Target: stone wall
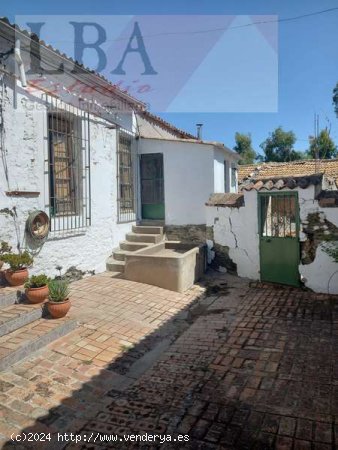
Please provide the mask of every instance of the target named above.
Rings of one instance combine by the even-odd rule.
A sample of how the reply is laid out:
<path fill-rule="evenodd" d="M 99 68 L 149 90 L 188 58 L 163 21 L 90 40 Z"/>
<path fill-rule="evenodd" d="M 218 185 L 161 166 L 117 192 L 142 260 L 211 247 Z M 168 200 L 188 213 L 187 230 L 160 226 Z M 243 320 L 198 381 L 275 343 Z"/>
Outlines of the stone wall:
<path fill-rule="evenodd" d="M 174 241 L 180 241 L 186 243 L 194 243 L 199 244 L 207 242 L 207 234 L 211 232 L 208 230 L 206 225 L 168 225 L 164 227 L 165 236 L 167 240 Z"/>

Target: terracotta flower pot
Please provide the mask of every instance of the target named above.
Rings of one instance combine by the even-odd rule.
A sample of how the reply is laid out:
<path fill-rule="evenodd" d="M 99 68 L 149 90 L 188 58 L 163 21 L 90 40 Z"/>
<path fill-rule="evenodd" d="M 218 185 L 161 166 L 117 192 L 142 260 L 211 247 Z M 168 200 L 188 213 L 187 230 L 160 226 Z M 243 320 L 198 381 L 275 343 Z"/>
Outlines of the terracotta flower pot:
<path fill-rule="evenodd" d="M 8 283 L 12 286 L 18 286 L 24 284 L 28 277 L 29 276 L 27 268 L 26 268 L 15 271 L 13 271 L 9 269 L 5 271 L 5 277 Z"/>
<path fill-rule="evenodd" d="M 34 304 L 41 303 L 48 297 L 49 292 L 48 285 L 37 288 L 27 288 L 25 291 L 26 296 L 30 303 Z"/>
<path fill-rule="evenodd" d="M 47 307 L 50 314 L 53 318 L 61 318 L 65 316 L 68 312 L 71 306 L 71 303 L 69 299 L 67 299 L 62 302 L 53 302 L 49 300 L 47 303 Z"/>

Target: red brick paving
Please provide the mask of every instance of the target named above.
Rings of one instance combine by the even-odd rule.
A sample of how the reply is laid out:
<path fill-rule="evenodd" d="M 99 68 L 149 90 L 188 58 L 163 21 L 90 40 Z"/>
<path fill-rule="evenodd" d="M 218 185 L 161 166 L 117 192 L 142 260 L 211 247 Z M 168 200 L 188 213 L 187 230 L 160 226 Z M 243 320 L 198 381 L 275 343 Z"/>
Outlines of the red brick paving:
<path fill-rule="evenodd" d="M 238 279 L 222 275 L 218 278 L 213 275 L 211 282 L 221 287 L 220 292 L 210 288 L 209 307 L 191 309 L 186 319 L 191 325 L 178 336 L 152 367 L 124 390 L 111 389 L 116 377 L 126 374 L 134 362 L 152 348 L 151 336 L 157 344 L 163 337 L 152 324 L 160 325 L 164 328 L 175 322 L 175 315 L 198 295 L 196 291 L 185 297 L 167 295 L 163 291 L 158 294 L 144 286 L 141 294 L 134 284 L 133 289 L 121 279 L 111 295 L 111 279 L 96 288 L 89 283 L 79 290 L 78 313 L 87 322 L 69 337 L 62 339 L 61 352 L 56 347 L 44 351 L 33 361 L 17 365 L 12 372 L 1 377 L 6 419 L 2 421 L 8 431 L 11 423 L 16 430 L 29 426 L 22 418 L 33 412 L 38 419 L 32 429 L 81 432 L 82 437 L 91 433 L 115 433 L 119 435 L 134 433 L 165 433 L 175 437 L 180 433 L 190 435 L 189 443 L 166 443 L 160 446 L 149 445 L 143 448 L 229 449 L 293 449 L 338 449 L 338 297 L 319 295 L 295 289 L 278 289 L 255 284 L 249 289 L 246 283 Z M 114 448 L 113 444 L 87 444 L 70 444 L 68 448 L 90 449 Z M 90 301 L 90 292 L 97 300 L 86 320 L 84 310 Z M 140 444 L 119 444 L 115 448 L 140 448 Z M 125 342 L 122 354 L 118 352 L 115 339 Z M 37 408 L 39 398 L 41 411 L 46 411 L 45 417 L 39 416 Z M 105 307 L 99 308 L 106 295 L 111 296 Z M 30 385 L 36 377 L 34 391 Z M 107 307 L 112 319 L 106 316 Z M 166 316 L 172 306 L 171 317 Z M 117 296 L 116 308 L 112 304 Z M 110 338 L 112 343 L 104 347 Z"/>

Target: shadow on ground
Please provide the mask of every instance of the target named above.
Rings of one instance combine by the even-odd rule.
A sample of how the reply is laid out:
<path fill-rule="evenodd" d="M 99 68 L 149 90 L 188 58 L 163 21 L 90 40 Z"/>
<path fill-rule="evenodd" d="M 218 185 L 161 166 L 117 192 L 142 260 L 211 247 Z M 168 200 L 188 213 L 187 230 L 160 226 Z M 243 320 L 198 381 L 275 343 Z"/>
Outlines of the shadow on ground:
<path fill-rule="evenodd" d="M 338 300 L 335 296 L 319 295 L 292 288 L 276 288 L 256 283 L 250 286 L 236 277 L 213 273 L 206 278 L 206 294 L 132 348 L 126 349 L 123 356 L 111 362 L 106 369 L 46 415 L 37 419 L 35 425 L 23 432 L 53 432 L 52 442 L 19 445 L 8 442 L 4 448 L 37 448 L 100 449 L 104 448 L 191 449 L 291 449 L 332 450 L 338 447 L 337 436 L 338 398 Z M 162 442 L 126 441 L 124 435 L 161 435 Z M 83 442 L 76 443 L 57 441 L 56 434 L 65 432 L 79 433 Z M 78 404 L 92 408 L 92 418 L 82 418 Z M 115 372 L 115 381 L 107 385 L 107 372 Z M 118 435 L 118 442 L 106 441 L 106 435 Z M 97 392 L 103 385 L 107 394 L 99 398 Z M 189 436 L 178 439 L 179 434 Z M 164 435 L 171 437 L 164 442 Z"/>

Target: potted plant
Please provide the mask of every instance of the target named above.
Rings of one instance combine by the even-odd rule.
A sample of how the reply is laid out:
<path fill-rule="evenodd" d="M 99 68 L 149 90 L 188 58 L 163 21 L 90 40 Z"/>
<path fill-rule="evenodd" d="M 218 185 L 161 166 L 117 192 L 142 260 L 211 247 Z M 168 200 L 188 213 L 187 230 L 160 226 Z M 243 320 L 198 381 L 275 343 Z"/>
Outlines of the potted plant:
<path fill-rule="evenodd" d="M 69 299 L 69 295 L 70 291 L 68 282 L 62 279 L 56 279 L 49 282 L 49 299 L 47 303 L 47 307 L 49 312 L 53 318 L 60 318 L 65 316 L 70 309 L 71 303 Z"/>
<path fill-rule="evenodd" d="M 12 248 L 7 242 L 3 241 L 1 241 L 0 246 L 0 269 L 1 269 L 4 263 L 4 260 L 3 262 L 2 257 L 3 255 L 11 252 Z"/>
<path fill-rule="evenodd" d="M 27 280 L 28 276 L 28 272 L 27 268 L 32 265 L 33 259 L 26 250 L 25 252 L 17 254 L 10 253 L 4 254 L 1 258 L 3 262 L 8 264 L 11 267 L 5 271 L 5 277 L 8 283 L 12 286 L 18 286 L 23 284 Z"/>
<path fill-rule="evenodd" d="M 26 296 L 30 303 L 36 304 L 37 303 L 41 303 L 47 298 L 49 293 L 48 284 L 50 280 L 44 273 L 40 275 L 32 275 L 26 282 L 24 286 L 25 288 L 25 292 Z"/>

